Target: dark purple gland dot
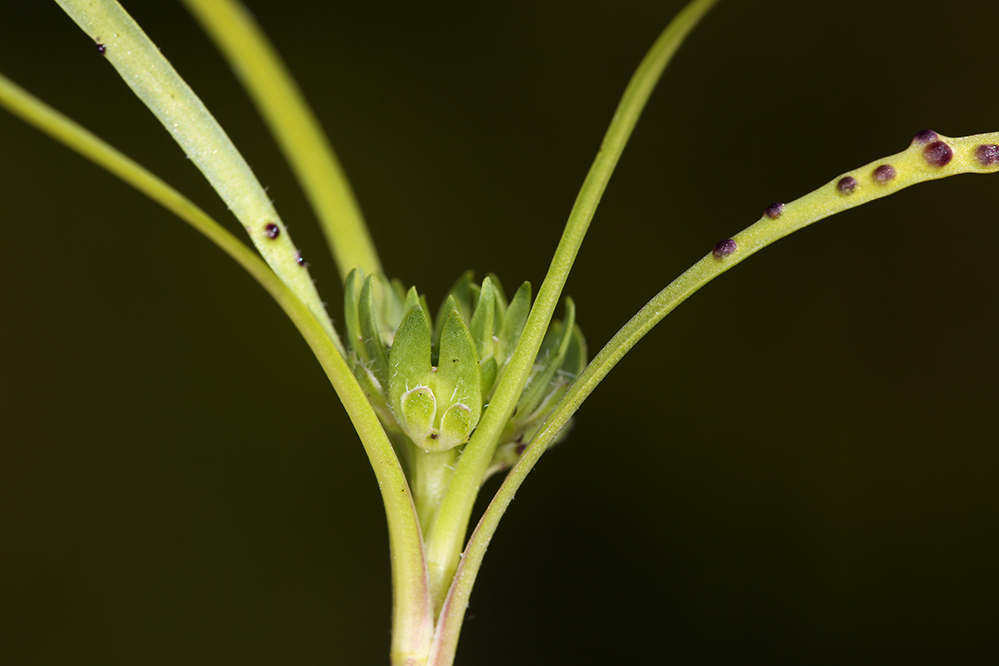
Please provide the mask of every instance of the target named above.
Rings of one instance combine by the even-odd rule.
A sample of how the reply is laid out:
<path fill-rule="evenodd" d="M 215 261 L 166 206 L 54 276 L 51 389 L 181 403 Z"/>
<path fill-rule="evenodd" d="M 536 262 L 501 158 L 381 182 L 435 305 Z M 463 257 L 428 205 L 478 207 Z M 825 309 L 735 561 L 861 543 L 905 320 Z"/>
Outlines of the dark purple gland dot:
<path fill-rule="evenodd" d="M 923 130 L 915 135 L 913 138 L 912 143 L 917 144 L 924 144 L 936 141 L 938 137 L 937 133 L 931 130 Z"/>
<path fill-rule="evenodd" d="M 926 160 L 931 166 L 938 167 L 942 167 L 949 163 L 953 156 L 953 152 L 949 145 L 942 141 L 935 141 L 924 147 L 923 155 Z"/>
<path fill-rule="evenodd" d="M 98 41 L 97 43 L 96 41 L 96 47 L 99 54 L 104 55 L 106 51 L 106 45 Z"/>
<path fill-rule="evenodd" d="M 765 209 L 764 213 L 768 218 L 773 219 L 779 218 L 782 214 L 784 209 L 784 203 L 773 203 Z"/>
<path fill-rule="evenodd" d="M 999 162 L 999 145 L 991 144 L 984 144 L 977 147 L 975 151 L 975 156 L 981 165 L 987 167 L 996 166 Z"/>
<path fill-rule="evenodd" d="M 885 164 L 877 167 L 872 174 L 872 178 L 879 184 L 886 184 L 895 178 L 896 174 L 896 170 L 891 165 Z"/>
<path fill-rule="evenodd" d="M 265 226 L 264 231 L 266 236 L 271 239 L 275 239 L 279 236 L 281 232 L 279 226 L 274 223 L 269 223 Z"/>
<path fill-rule="evenodd" d="M 727 239 L 718 242 L 714 247 L 712 253 L 715 259 L 722 259 L 734 253 L 737 249 L 737 242 L 731 239 Z"/>
<path fill-rule="evenodd" d="M 301 266 L 305 266 L 305 262 L 301 252 L 297 252 L 295 258 L 296 262 Z"/>
<path fill-rule="evenodd" d="M 851 176 L 845 176 L 838 181 L 836 187 L 839 192 L 844 195 L 852 194 L 855 190 L 858 184 L 856 179 Z"/>

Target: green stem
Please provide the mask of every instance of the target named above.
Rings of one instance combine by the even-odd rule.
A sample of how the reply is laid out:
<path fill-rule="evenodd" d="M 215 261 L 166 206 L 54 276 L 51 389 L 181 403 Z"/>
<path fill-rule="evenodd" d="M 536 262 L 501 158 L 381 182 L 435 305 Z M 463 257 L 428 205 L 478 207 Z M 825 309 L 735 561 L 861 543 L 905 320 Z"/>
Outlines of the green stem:
<path fill-rule="evenodd" d="M 817 221 L 881 197 L 887 196 L 916 183 L 963 173 L 994 173 L 999 171 L 999 136 L 999 132 L 954 139 L 937 135 L 926 141 L 915 140 L 907 150 L 842 175 L 815 191 L 783 206 L 776 218 L 764 213 L 759 221 L 734 237 L 736 251 L 727 255 L 713 252 L 705 256 L 650 300 L 600 351 L 570 388 L 507 476 L 477 525 L 464 552 L 440 614 L 429 665 L 440 666 L 451 663 L 469 596 L 486 550 L 502 516 L 530 471 L 585 399 L 630 349 L 670 312 L 706 283 L 764 247 L 791 233 Z M 874 176 L 884 165 L 892 166 L 895 176 L 885 183 Z M 951 156 L 946 164 L 937 165 L 939 155 L 946 155 L 947 148 Z"/>
<path fill-rule="evenodd" d="M 66 13 L 95 41 L 103 45 L 103 56 L 111 63 L 140 100 L 151 110 L 202 173 L 247 231 L 258 250 L 277 275 L 306 305 L 330 336 L 335 335 L 332 324 L 301 257 L 267 194 L 227 135 L 201 101 L 183 80 L 138 25 L 115 0 L 56 0 Z"/>
<path fill-rule="evenodd" d="M 382 272 L 378 256 L 347 178 L 325 134 L 292 76 L 259 26 L 244 6 L 235 0 L 183 0 L 215 42 L 250 95 L 285 155 L 316 214 L 338 266 L 342 281 L 355 266 L 367 274 Z"/>
<path fill-rule="evenodd" d="M 645 104 L 666 66 L 685 38 L 717 0 L 693 0 L 673 19 L 654 44 L 630 80 L 572 209 L 563 234 L 517 347 L 491 400 L 471 439 L 465 448 L 440 509 L 427 535 L 427 557 L 435 603 L 441 603 L 457 566 L 464 538 L 477 492 L 494 454 L 502 430 L 510 417 L 529 374 L 576 255 L 604 191 Z"/>
<path fill-rule="evenodd" d="M 439 452 L 431 452 L 420 450 L 413 446 L 414 453 L 410 468 L 411 472 L 412 490 L 421 527 L 426 530 L 442 498 L 453 473 L 453 467 L 458 456 L 458 449 L 455 448 Z"/>
<path fill-rule="evenodd" d="M 314 315 L 255 253 L 185 197 L 132 160 L 0 75 L 0 105 L 120 178 L 176 214 L 211 240 L 244 267 L 272 296 L 303 336 L 327 374 L 357 431 L 376 476 L 386 510 L 392 559 L 393 593 L 393 634 L 392 653 L 397 664 L 416 657 L 422 662 L 433 636 L 434 614 L 429 592 L 429 581 L 422 548 L 422 538 L 414 505 L 404 473 L 391 445 L 367 399 L 347 365 L 336 338 L 332 338 Z"/>

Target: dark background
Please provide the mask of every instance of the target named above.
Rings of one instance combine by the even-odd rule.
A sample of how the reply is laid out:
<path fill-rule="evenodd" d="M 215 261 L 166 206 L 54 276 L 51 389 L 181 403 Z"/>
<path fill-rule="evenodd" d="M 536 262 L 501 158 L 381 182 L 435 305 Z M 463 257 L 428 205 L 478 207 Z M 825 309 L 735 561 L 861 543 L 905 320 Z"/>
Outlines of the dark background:
<path fill-rule="evenodd" d="M 996 309 L 999 177 L 964 176 L 923 185 L 819 224 L 778 243 L 705 288 L 646 338 L 583 406 L 570 439 L 543 459 L 517 496 L 485 560 L 459 647 L 458 664 L 979 662 L 994 654 L 999 592 Z M 0 662 L 7 664 L 387 664 L 390 600 L 386 530 L 373 476 L 338 399 L 294 328 L 249 276 L 187 226 L 81 158 L 0 111 L 0 632 Z M 632 68 L 682 3 L 675 1 L 488 3 L 251 1 L 250 6 L 295 72 L 344 162 L 389 273 L 425 291 L 433 303 L 462 270 L 497 271 L 511 291 L 523 278 L 539 285 L 571 204 Z M 769 202 L 792 200 L 847 170 L 905 148 L 912 134 L 928 127 L 953 136 L 999 129 L 995 1 L 721 2 L 682 49 L 649 105 L 598 212 L 567 287 L 594 352 L 654 293 L 719 241 L 754 221 Z M 0 70 L 146 165 L 235 229 L 207 184 L 54 2 L 19 2 L 0 9 Z M 258 117 L 217 54 L 182 8 L 173 2 L 127 2 L 134 15 L 220 119 L 271 193 L 335 314 L 341 307 L 338 279 L 305 201 Z"/>

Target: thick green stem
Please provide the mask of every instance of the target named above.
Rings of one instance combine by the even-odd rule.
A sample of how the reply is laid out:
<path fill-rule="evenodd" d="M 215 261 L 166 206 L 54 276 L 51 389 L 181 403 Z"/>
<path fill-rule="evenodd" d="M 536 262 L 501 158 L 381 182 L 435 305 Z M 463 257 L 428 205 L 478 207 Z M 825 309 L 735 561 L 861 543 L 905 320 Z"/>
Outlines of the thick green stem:
<path fill-rule="evenodd" d="M 426 530 L 438 507 L 453 473 L 453 467 L 458 456 L 458 449 L 455 448 L 440 452 L 431 452 L 420 450 L 415 450 L 411 464 L 411 472 L 412 490 L 422 529 Z"/>

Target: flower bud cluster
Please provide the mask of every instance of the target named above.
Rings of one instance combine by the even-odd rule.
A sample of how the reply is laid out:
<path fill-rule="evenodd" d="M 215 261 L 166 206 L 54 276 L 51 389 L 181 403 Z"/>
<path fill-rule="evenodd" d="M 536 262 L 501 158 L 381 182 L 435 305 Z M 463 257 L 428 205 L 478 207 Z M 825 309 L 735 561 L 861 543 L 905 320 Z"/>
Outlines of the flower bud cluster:
<path fill-rule="evenodd" d="M 347 277 L 345 288 L 345 320 L 349 364 L 388 432 L 405 434 L 420 450 L 431 452 L 447 451 L 468 441 L 506 368 L 525 325 L 531 305 L 531 286 L 525 282 L 508 302 L 496 277 L 486 277 L 479 286 L 468 272 L 455 283 L 432 320 L 425 296 L 381 275 L 363 275 L 356 270 Z M 552 321 L 515 411 L 506 425 L 490 473 L 511 465 L 586 363 L 586 344 L 579 327 L 575 325 L 575 308 L 570 298 L 566 301 L 566 321 Z"/>

